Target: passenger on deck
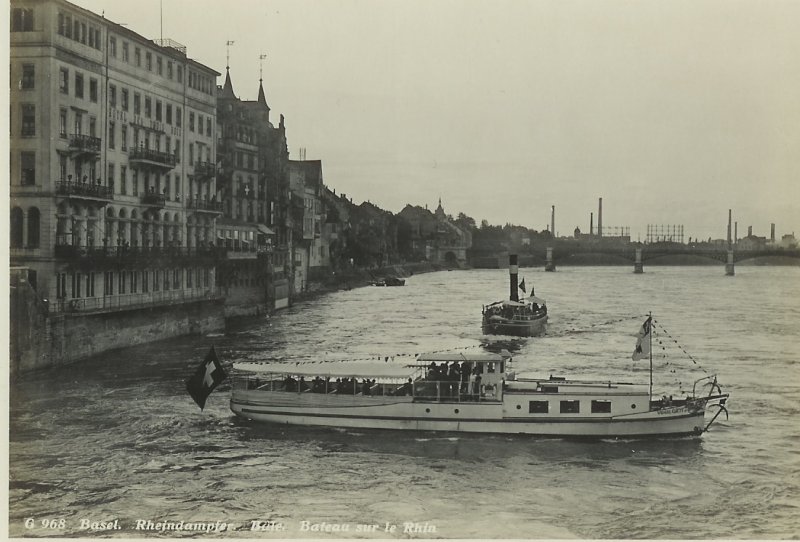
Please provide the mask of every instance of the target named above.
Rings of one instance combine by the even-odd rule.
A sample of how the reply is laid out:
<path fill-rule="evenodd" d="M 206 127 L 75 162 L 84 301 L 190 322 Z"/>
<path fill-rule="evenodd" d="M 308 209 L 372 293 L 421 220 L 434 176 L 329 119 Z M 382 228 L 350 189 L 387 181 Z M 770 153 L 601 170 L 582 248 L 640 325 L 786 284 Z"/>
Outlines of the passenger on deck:
<path fill-rule="evenodd" d="M 434 381 L 438 379 L 438 369 L 435 363 L 436 362 L 431 362 L 428 368 L 427 377 L 428 380 L 430 380 Z"/>
<path fill-rule="evenodd" d="M 481 391 L 481 376 L 476 374 L 475 379 L 473 385 L 473 394 L 476 398 L 476 400 L 479 400 Z"/>
<path fill-rule="evenodd" d="M 402 386 L 398 390 L 396 394 L 404 396 L 413 395 L 413 385 L 412 380 L 410 377 L 407 382 Z"/>
<path fill-rule="evenodd" d="M 460 380 L 460 389 L 461 393 L 468 393 L 468 386 L 471 374 L 471 364 L 465 361 L 461 363 Z"/>
<path fill-rule="evenodd" d="M 365 395 L 371 395 L 370 384 L 370 383 L 369 379 L 364 379 L 362 383 L 362 394 Z"/>

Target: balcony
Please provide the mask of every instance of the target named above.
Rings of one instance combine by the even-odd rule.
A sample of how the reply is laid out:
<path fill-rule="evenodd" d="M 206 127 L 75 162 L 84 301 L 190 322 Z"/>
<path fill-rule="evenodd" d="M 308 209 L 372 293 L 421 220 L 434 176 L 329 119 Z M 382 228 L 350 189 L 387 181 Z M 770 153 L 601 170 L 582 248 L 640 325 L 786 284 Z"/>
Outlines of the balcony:
<path fill-rule="evenodd" d="M 99 157 L 101 148 L 101 139 L 93 136 L 78 134 L 72 134 L 70 137 L 68 151 L 73 158 L 77 158 L 81 157 L 86 158 L 95 158 Z"/>
<path fill-rule="evenodd" d="M 189 198 L 187 201 L 187 209 L 196 211 L 197 212 L 205 212 L 217 214 L 222 214 L 223 210 L 223 204 L 214 200 L 211 200 L 199 198 Z"/>
<path fill-rule="evenodd" d="M 141 201 L 142 203 L 151 207 L 162 208 L 166 205 L 166 194 L 160 194 L 153 192 L 149 192 L 151 193 L 146 193 L 141 196 Z"/>
<path fill-rule="evenodd" d="M 60 195 L 64 195 L 70 198 L 85 199 L 95 201 L 103 201 L 107 202 L 113 200 L 113 191 L 111 187 L 104 186 L 97 184 L 70 182 L 62 182 L 56 182 L 56 194 Z"/>
<path fill-rule="evenodd" d="M 216 167 L 215 163 L 198 161 L 194 166 L 194 172 L 196 180 L 201 180 L 214 178 L 216 174 Z"/>
<path fill-rule="evenodd" d="M 70 299 L 59 299 L 50 301 L 48 310 L 52 313 L 108 312 L 127 310 L 163 305 L 176 305 L 201 301 L 210 301 L 222 299 L 222 292 L 217 287 L 199 287 L 191 289 L 180 289 L 142 293 Z"/>
<path fill-rule="evenodd" d="M 193 247 L 170 246 L 164 247 L 142 246 L 115 246 L 103 247 L 74 245 L 63 242 L 54 246 L 55 258 L 66 260 L 80 268 L 92 270 L 109 268 L 159 266 L 168 267 L 176 265 L 191 265 L 199 263 L 213 264 L 225 256 L 225 250 L 211 246 Z"/>
<path fill-rule="evenodd" d="M 162 173 L 172 170 L 176 164 L 176 159 L 173 154 L 140 147 L 131 149 L 129 155 L 129 164 L 133 167 L 153 170 Z"/>
<path fill-rule="evenodd" d="M 232 239 L 219 239 L 219 249 L 225 256 L 226 260 L 254 260 L 258 258 L 260 254 L 267 254 L 264 245 L 258 245 L 255 243 L 245 242 Z"/>

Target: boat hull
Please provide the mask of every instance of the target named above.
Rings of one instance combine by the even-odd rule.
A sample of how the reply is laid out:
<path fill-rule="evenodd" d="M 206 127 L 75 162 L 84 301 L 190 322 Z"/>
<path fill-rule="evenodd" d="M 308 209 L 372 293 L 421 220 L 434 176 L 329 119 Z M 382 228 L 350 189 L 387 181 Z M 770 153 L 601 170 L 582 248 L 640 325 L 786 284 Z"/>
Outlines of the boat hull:
<path fill-rule="evenodd" d="M 633 438 L 700 435 L 704 426 L 704 410 L 672 409 L 668 412 L 653 411 L 615 416 L 561 416 L 557 417 L 512 415 L 504 410 L 503 403 L 498 401 L 470 402 L 419 402 L 410 397 L 321 397 L 316 394 L 288 393 L 268 393 L 243 391 L 231 397 L 231 410 L 237 415 L 250 420 L 269 423 L 366 429 L 384 429 L 475 433 L 518 434 L 549 437 L 612 438 Z"/>
<path fill-rule="evenodd" d="M 514 320 L 502 318 L 484 318 L 482 322 L 482 333 L 487 334 L 506 335 L 527 337 L 544 335 L 546 331 L 547 315 L 533 320 Z"/>

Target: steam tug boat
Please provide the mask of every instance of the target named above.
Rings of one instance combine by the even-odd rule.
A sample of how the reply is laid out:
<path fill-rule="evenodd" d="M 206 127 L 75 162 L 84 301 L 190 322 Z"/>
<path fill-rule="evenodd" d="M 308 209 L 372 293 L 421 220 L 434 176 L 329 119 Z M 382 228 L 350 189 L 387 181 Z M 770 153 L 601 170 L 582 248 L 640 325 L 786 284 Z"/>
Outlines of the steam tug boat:
<path fill-rule="evenodd" d="M 296 425 L 471 433 L 522 434 L 552 437 L 629 438 L 699 435 L 706 431 L 724 409 L 728 394 L 722 393 L 713 375 L 696 382 L 691 394 L 683 398 L 652 399 L 652 377 L 650 385 L 598 380 L 573 380 L 561 377 L 519 378 L 509 369 L 510 355 L 484 353 L 476 354 L 451 353 L 421 355 L 404 365 L 395 362 L 361 363 L 235 364 L 230 408 L 237 415 L 252 421 Z M 704 382 L 712 387 L 704 396 L 700 384 Z M 715 408 L 712 418 L 706 421 L 706 412 Z"/>
<path fill-rule="evenodd" d="M 482 312 L 482 333 L 487 334 L 509 335 L 527 337 L 545 335 L 548 317 L 547 308 L 545 300 L 535 296 L 532 286 L 530 296 L 519 300 L 518 289 L 524 290 L 524 281 L 518 285 L 518 265 L 517 255 L 511 254 L 509 258 L 510 292 L 509 299 L 500 301 L 484 306 Z"/>

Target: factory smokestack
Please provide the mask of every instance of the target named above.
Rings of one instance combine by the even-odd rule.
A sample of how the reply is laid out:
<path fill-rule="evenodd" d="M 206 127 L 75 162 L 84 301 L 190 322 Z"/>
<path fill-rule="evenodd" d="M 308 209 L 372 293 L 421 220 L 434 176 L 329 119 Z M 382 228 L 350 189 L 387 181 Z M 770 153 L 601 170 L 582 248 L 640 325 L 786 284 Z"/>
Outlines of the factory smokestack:
<path fill-rule="evenodd" d="M 555 207 L 553 204 L 551 211 L 551 233 L 553 236 L 554 239 L 555 237 L 555 222 L 554 224 L 555 216 Z"/>
<path fill-rule="evenodd" d="M 590 235 L 592 235 L 594 234 L 593 225 L 593 213 L 590 213 Z"/>
<path fill-rule="evenodd" d="M 602 198 L 599 198 L 598 222 L 598 229 L 597 233 L 601 238 L 602 234 Z"/>
<path fill-rule="evenodd" d="M 771 242 L 775 243 L 775 225 L 773 222 L 771 225 Z"/>
<path fill-rule="evenodd" d="M 729 217 L 727 229 L 727 238 L 728 246 L 730 249 L 731 243 L 731 233 L 732 215 L 732 211 L 733 210 L 729 209 Z"/>

